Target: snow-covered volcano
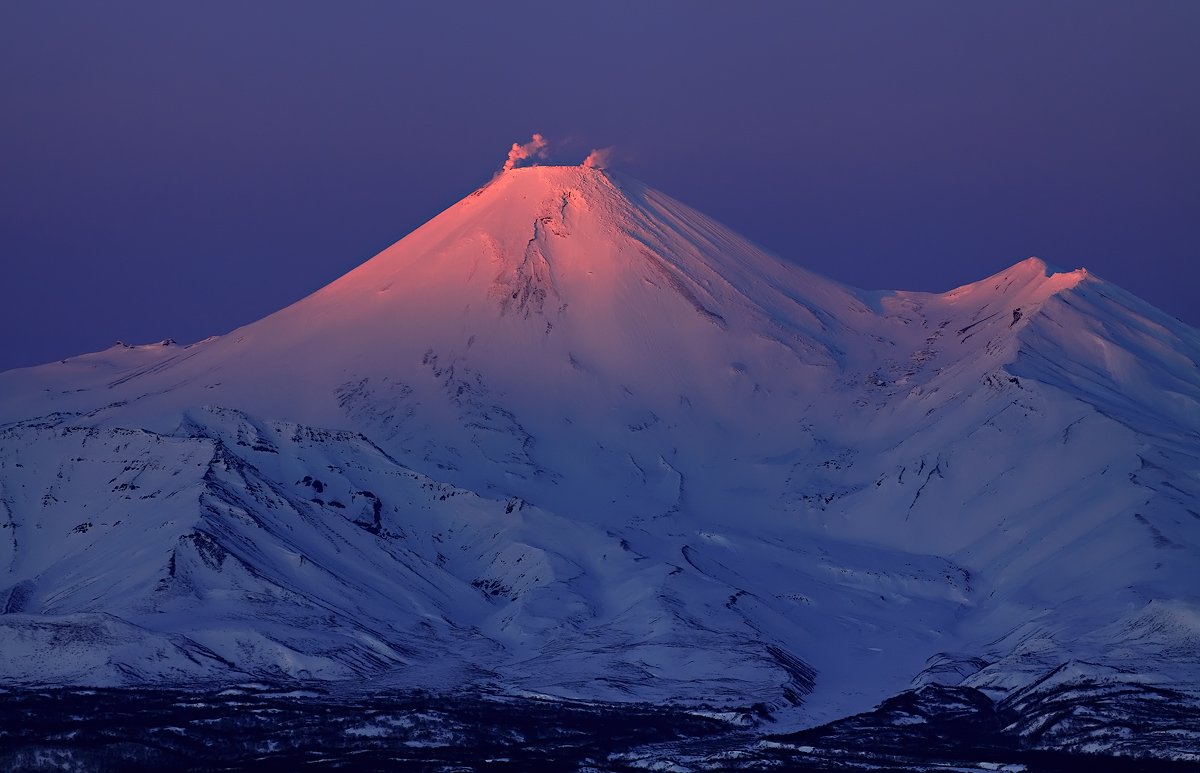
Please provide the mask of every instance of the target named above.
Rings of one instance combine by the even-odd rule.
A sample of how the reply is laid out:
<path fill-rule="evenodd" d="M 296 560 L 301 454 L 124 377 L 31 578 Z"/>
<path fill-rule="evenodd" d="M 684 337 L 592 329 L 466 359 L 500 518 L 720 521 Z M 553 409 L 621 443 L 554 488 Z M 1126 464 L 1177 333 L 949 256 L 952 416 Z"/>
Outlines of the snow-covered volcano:
<path fill-rule="evenodd" d="M 471 685 L 568 697 L 768 707 L 803 724 L 834 719 L 926 682 L 975 686 L 995 699 L 1103 685 L 1200 690 L 1200 333 L 1083 270 L 1056 272 L 1035 258 L 946 294 L 856 291 L 773 256 L 674 199 L 629 179 L 587 167 L 523 167 L 504 173 L 374 258 L 306 299 L 246 327 L 191 345 L 121 346 L 0 377 L 0 671 L 9 682 L 128 683 L 257 678 L 307 678 L 439 687 Z"/>

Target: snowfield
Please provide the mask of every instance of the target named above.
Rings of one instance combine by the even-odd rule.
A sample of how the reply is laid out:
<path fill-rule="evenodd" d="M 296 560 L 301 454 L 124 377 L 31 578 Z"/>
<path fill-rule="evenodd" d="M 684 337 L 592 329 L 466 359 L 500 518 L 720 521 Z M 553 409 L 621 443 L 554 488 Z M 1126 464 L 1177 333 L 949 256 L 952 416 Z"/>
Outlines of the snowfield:
<path fill-rule="evenodd" d="M 466 687 L 584 701 L 669 703 L 709 710 L 763 708 L 780 728 L 801 729 L 867 711 L 911 688 L 939 700 L 996 702 L 1030 747 L 1196 759 L 1200 728 L 1154 702 L 1200 708 L 1200 333 L 1084 270 L 1059 271 L 1034 258 L 950 293 L 868 292 L 843 286 L 773 256 L 690 208 L 637 182 L 596 168 L 539 166 L 509 170 L 360 267 L 305 299 L 249 326 L 194 344 L 126 345 L 0 376 L 0 673 L 6 685 L 109 686 L 307 680 L 402 689 Z M 897 727 L 925 721 L 901 711 Z"/>

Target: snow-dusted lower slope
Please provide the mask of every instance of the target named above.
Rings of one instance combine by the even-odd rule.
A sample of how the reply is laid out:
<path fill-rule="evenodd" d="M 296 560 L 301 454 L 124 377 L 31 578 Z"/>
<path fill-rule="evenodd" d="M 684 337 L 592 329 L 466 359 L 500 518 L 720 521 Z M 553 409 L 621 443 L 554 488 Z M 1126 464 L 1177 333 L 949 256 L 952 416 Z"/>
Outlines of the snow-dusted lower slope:
<path fill-rule="evenodd" d="M 333 285 L 261 321 L 194 345 L 123 346 L 0 377 L 0 673 L 19 682 L 117 683 L 284 676 L 431 686 L 469 684 L 579 698 L 769 706 L 803 724 L 863 711 L 910 686 L 934 683 L 980 689 L 997 701 L 1058 682 L 1121 681 L 1195 693 L 1200 687 L 1200 364 L 1200 334 L 1082 270 L 1057 273 L 1035 258 L 948 294 L 855 291 L 783 262 L 687 207 L 638 183 L 582 166 L 511 169 Z"/>

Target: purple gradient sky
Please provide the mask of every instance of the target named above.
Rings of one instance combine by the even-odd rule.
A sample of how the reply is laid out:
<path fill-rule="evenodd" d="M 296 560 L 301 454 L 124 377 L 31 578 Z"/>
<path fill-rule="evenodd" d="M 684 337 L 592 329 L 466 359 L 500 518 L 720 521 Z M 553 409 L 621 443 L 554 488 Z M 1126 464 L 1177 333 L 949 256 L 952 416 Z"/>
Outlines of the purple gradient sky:
<path fill-rule="evenodd" d="M 42 362 L 126 341 L 193 340 L 227 331 L 298 299 L 373 255 L 488 179 L 512 142 L 539 130 L 555 143 L 555 160 L 577 163 L 592 146 L 618 145 L 620 169 L 702 210 L 792 261 L 859 287 L 944 290 L 1035 255 L 1068 269 L 1082 264 L 1194 325 L 1200 323 L 1200 44 L 1200 2 L 878 2 L 683 3 L 658 1 L 634 3 L 318 3 L 286 2 L 4 3 L 0 20 L 0 369 Z"/>

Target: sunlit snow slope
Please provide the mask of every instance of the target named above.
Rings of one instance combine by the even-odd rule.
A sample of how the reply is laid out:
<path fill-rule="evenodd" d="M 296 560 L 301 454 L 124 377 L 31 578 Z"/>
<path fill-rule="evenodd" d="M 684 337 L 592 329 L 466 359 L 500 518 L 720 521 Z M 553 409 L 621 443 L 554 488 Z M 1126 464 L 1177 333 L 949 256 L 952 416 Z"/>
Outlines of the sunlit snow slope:
<path fill-rule="evenodd" d="M 1017 691 L 1162 684 L 1195 694 L 1200 673 L 1200 334 L 1084 270 L 1057 272 L 1034 258 L 949 293 L 865 292 L 843 286 L 778 259 L 679 202 L 634 181 L 583 166 L 511 169 L 325 289 L 256 323 L 198 344 L 126 346 L 0 375 L 0 670 L 8 682 L 116 683 L 295 677 L 442 687 L 465 684 L 562 696 L 766 707 L 806 724 L 863 710 L 916 683 L 967 684 L 996 697 Z"/>

